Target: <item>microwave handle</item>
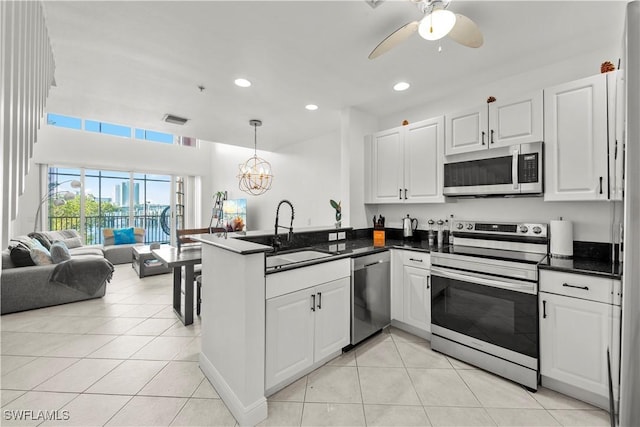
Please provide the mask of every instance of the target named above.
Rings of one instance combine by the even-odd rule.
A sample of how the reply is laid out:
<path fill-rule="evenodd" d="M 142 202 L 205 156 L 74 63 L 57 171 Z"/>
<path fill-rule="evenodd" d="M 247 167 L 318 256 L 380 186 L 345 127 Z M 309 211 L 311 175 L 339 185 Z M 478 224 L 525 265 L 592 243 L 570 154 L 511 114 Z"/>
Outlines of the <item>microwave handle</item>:
<path fill-rule="evenodd" d="M 518 174 L 518 169 L 519 151 L 518 149 L 514 149 L 512 153 L 512 179 L 513 187 L 514 191 L 519 189 Z"/>

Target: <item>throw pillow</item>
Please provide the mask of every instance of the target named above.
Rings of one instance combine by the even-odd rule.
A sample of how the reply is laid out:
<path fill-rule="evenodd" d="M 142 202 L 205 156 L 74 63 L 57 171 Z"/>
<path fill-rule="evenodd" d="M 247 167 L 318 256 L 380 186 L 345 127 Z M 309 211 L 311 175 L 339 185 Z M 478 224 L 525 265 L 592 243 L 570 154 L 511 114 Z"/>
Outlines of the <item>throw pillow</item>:
<path fill-rule="evenodd" d="M 30 254 L 30 250 L 21 245 L 13 247 L 10 251 L 10 258 L 15 267 L 21 267 L 32 266 L 37 265 L 33 261 Z"/>
<path fill-rule="evenodd" d="M 41 243 L 44 248 L 48 249 L 52 243 L 48 238 L 45 233 L 41 232 L 33 232 L 28 234 L 28 236 L 36 240 Z"/>
<path fill-rule="evenodd" d="M 135 238 L 134 231 L 132 227 L 131 228 L 121 229 L 113 229 L 114 237 L 114 245 L 127 244 L 131 244 L 136 243 Z"/>
<path fill-rule="evenodd" d="M 53 263 L 58 264 L 64 261 L 71 259 L 68 247 L 66 245 L 63 241 L 56 241 L 51 245 L 50 252 Z"/>
<path fill-rule="evenodd" d="M 64 242 L 64 243 L 68 249 L 78 248 L 79 247 L 83 246 L 83 243 L 81 237 L 75 237 L 71 238 L 67 238 L 59 240 L 60 242 Z"/>
<path fill-rule="evenodd" d="M 21 235 L 23 236 L 19 236 L 11 238 L 9 242 L 8 248 L 11 249 L 17 246 L 22 246 L 23 248 L 30 249 L 33 245 L 32 238 L 26 235 Z"/>
<path fill-rule="evenodd" d="M 50 252 L 45 248 L 41 246 L 36 246 L 30 250 L 30 255 L 35 265 L 44 265 L 53 264 Z"/>

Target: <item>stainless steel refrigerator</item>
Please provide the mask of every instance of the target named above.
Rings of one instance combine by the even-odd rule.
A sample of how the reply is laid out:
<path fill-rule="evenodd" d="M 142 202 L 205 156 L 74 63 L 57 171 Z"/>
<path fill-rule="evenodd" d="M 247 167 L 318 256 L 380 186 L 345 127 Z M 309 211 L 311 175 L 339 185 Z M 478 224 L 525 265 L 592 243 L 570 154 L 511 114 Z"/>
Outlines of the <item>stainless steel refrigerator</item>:
<path fill-rule="evenodd" d="M 626 77 L 626 151 L 624 213 L 624 235 L 622 323 L 619 423 L 622 426 L 640 426 L 640 1 L 636 0 L 627 3 L 627 16 L 625 32 L 623 67 Z"/>

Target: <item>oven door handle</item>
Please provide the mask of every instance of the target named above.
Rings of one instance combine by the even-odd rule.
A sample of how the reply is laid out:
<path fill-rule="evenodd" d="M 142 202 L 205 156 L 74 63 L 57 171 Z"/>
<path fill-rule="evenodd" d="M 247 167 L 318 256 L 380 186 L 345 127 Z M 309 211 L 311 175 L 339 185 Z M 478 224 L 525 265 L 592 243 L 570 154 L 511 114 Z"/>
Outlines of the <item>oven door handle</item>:
<path fill-rule="evenodd" d="M 519 149 L 514 149 L 512 153 L 512 179 L 513 187 L 514 191 L 519 189 L 518 174 Z"/>
<path fill-rule="evenodd" d="M 437 276 L 449 279 L 467 282 L 513 291 L 537 295 L 535 283 L 528 284 L 510 282 L 484 277 L 484 276 L 468 272 L 460 273 L 432 266 L 431 268 L 432 282 L 433 280 L 433 276 Z"/>

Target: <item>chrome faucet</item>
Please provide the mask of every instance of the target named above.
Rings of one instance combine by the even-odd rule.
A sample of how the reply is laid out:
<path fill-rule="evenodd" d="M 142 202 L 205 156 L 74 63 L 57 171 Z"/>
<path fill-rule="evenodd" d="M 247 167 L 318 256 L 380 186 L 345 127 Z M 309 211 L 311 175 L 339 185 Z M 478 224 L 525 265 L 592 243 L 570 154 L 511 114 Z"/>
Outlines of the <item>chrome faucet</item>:
<path fill-rule="evenodd" d="M 287 200 L 281 200 L 277 206 L 275 222 L 275 226 L 273 242 L 273 246 L 276 251 L 283 245 L 278 235 L 278 228 L 284 228 L 289 230 L 288 235 L 287 241 L 291 241 L 293 237 L 293 225 L 292 227 L 294 216 L 294 208 L 291 202 Z M 291 207 L 291 212 L 290 227 L 283 226 L 279 225 L 279 209 L 282 204 L 287 204 Z"/>

